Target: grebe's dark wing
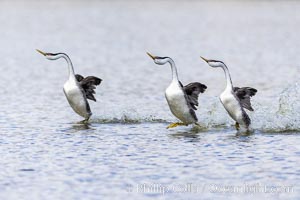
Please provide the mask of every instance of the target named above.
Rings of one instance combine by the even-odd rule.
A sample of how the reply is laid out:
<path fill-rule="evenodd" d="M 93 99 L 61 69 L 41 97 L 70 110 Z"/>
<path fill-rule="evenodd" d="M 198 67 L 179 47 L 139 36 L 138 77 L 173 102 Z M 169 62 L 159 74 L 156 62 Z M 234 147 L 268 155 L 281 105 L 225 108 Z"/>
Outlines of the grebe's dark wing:
<path fill-rule="evenodd" d="M 85 78 L 81 75 L 79 74 L 76 74 L 75 77 L 78 82 L 79 82 Z"/>
<path fill-rule="evenodd" d="M 96 100 L 93 94 L 95 94 L 95 92 L 94 90 L 98 84 L 99 85 L 102 81 L 103 80 L 99 78 L 94 76 L 89 76 L 84 78 L 84 77 L 78 74 L 75 75 L 77 81 L 78 81 L 80 85 L 84 91 L 87 98 L 88 99 L 95 101 L 97 101 Z"/>
<path fill-rule="evenodd" d="M 204 93 L 207 88 L 207 86 L 198 82 L 193 82 L 183 87 L 183 89 L 185 93 L 187 96 L 187 100 L 188 102 L 194 110 L 197 110 L 196 106 L 198 106 L 198 97 L 200 93 Z"/>
<path fill-rule="evenodd" d="M 257 92 L 257 90 L 253 88 L 249 87 L 244 87 L 240 88 L 238 87 L 234 87 L 233 90 L 235 94 L 238 98 L 243 108 L 248 109 L 250 111 L 254 111 L 254 110 L 251 105 L 250 98 L 256 94 Z"/>
<path fill-rule="evenodd" d="M 198 102 L 198 98 L 199 94 L 204 92 L 207 88 L 208 87 L 203 84 L 196 82 L 191 83 L 185 86 L 179 81 L 179 83 L 181 87 L 183 92 L 184 92 L 184 96 L 186 100 L 187 104 L 189 108 L 190 113 L 196 121 L 198 121 L 197 116 L 195 112 L 196 109 L 197 111 Z"/>

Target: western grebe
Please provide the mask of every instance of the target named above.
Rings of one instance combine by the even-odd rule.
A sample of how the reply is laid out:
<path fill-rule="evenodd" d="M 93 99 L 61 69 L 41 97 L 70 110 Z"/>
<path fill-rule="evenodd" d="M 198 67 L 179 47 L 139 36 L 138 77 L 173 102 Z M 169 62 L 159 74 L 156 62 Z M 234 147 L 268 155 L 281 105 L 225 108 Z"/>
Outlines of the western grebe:
<path fill-rule="evenodd" d="M 202 57 L 201 57 L 203 60 L 207 62 L 209 66 L 216 68 L 216 67 L 220 67 L 224 70 L 227 86 L 226 84 L 226 88 L 220 96 L 220 99 L 224 107 L 230 116 L 230 117 L 236 121 L 236 129 L 238 130 L 240 126 L 238 125 L 241 125 L 248 130 L 251 123 L 251 121 L 248 115 L 244 109 L 244 108 L 250 111 L 254 111 L 254 110 L 251 105 L 250 98 L 256 94 L 257 90 L 253 88 L 249 87 L 243 87 L 241 88 L 237 87 L 233 87 L 231 79 L 228 68 L 227 67 L 222 61 L 214 60 L 209 60 Z"/>
<path fill-rule="evenodd" d="M 196 115 L 195 110 L 197 110 L 196 106 L 198 106 L 198 95 L 203 92 L 208 88 L 203 84 L 196 82 L 191 83 L 185 86 L 178 80 L 178 76 L 176 67 L 174 61 L 168 57 L 164 57 L 154 56 L 149 53 L 147 53 L 154 61 L 156 64 L 161 65 L 168 63 L 170 64 L 172 72 L 172 81 L 168 88 L 167 88 L 165 92 L 165 96 L 172 114 L 183 122 L 179 122 L 170 124 L 167 128 L 171 128 L 182 125 L 187 125 L 195 123 L 196 125 L 198 120 Z"/>
<path fill-rule="evenodd" d="M 88 99 L 95 101 L 96 101 L 95 96 L 94 98 L 95 91 L 93 90 L 97 87 L 96 86 L 100 84 L 102 80 L 99 78 L 93 76 L 89 76 L 85 78 L 82 76 L 78 74 L 75 75 L 74 69 L 71 61 L 67 54 L 63 53 L 46 53 L 39 50 L 36 50 L 50 60 L 56 60 L 60 58 L 64 58 L 67 61 L 68 65 L 69 73 L 69 77 L 67 81 L 65 83 L 63 89 L 66 97 L 70 105 L 75 112 L 86 119 L 83 121 L 88 121 L 88 120 L 92 114 L 89 104 L 87 100 Z"/>

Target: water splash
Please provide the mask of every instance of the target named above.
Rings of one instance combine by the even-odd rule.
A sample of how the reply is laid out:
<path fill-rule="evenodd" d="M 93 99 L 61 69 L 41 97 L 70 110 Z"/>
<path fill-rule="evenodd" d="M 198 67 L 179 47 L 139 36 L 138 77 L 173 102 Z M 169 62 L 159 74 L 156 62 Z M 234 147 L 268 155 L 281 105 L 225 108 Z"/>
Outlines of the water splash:
<path fill-rule="evenodd" d="M 295 83 L 295 84 L 291 86 L 284 90 L 280 96 L 279 101 L 279 108 L 277 112 L 276 113 L 276 118 L 277 122 L 281 122 L 281 127 L 285 130 L 299 130 L 300 128 L 300 101 L 299 103 L 300 97 L 300 88 L 299 83 Z"/>
<path fill-rule="evenodd" d="M 115 124 L 113 123 L 127 124 L 148 123 L 166 123 L 169 121 L 156 116 L 150 113 L 141 112 L 137 112 L 137 109 L 133 108 L 126 108 L 121 111 L 120 111 L 116 109 L 110 109 L 111 111 L 110 113 L 106 113 L 100 116 L 95 117 L 90 120 L 91 123 L 104 123 L 111 124 L 109 123 Z"/>
<path fill-rule="evenodd" d="M 260 97 L 254 97 L 252 103 L 255 110 L 254 112 L 247 112 L 252 120 L 252 124 L 251 127 L 255 130 L 266 132 L 279 132 L 300 131 L 300 105 L 299 101 L 300 97 L 300 83 L 295 83 L 282 91 L 279 96 L 266 98 Z M 99 115 L 91 119 L 90 123 L 120 123 L 124 124 L 147 123 L 170 123 L 177 121 L 171 114 L 167 106 L 161 107 L 159 105 L 149 108 L 150 105 L 144 106 L 143 106 L 137 104 L 121 108 L 110 108 L 109 113 L 104 111 Z M 212 128 L 230 128 L 234 129 L 234 122 L 228 115 L 217 97 L 208 97 L 200 99 L 200 106 L 197 112 L 199 123 L 202 127 L 207 129 Z"/>

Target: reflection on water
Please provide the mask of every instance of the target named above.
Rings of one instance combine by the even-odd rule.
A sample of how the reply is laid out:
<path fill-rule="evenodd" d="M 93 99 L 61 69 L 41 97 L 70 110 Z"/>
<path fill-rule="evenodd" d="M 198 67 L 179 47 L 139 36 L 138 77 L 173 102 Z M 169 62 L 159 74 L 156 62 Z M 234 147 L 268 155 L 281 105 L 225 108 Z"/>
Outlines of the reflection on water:
<path fill-rule="evenodd" d="M 72 125 L 72 128 L 75 130 L 84 130 L 91 129 L 91 124 L 86 122 L 79 122 L 79 123 Z"/>
<path fill-rule="evenodd" d="M 68 128 L 64 128 L 60 129 L 60 131 L 68 134 L 71 133 L 83 133 L 84 131 L 86 132 L 90 132 L 96 129 L 94 128 L 93 128 L 92 124 L 80 121 L 81 122 L 71 123 L 67 123 Z"/>
<path fill-rule="evenodd" d="M 255 136 L 254 132 L 247 132 L 245 133 L 236 133 L 235 135 L 231 135 L 227 136 L 227 138 L 232 140 L 236 142 L 251 142 Z"/>
<path fill-rule="evenodd" d="M 178 132 L 170 134 L 169 135 L 174 138 L 177 138 L 192 139 L 188 141 L 194 142 L 198 142 L 200 138 L 199 135 L 201 133 L 196 133 L 192 132 L 180 131 L 182 132 Z"/>

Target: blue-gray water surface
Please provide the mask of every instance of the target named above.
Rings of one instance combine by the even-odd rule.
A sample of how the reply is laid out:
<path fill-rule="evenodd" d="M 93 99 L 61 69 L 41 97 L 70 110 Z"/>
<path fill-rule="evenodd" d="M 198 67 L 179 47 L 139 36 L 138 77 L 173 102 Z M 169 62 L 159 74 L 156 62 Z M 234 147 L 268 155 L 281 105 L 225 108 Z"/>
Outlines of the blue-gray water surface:
<path fill-rule="evenodd" d="M 299 83 L 300 61 L 300 14 L 300 3 L 292 1 L 261 2 L 257 1 L 199 1 L 130 1 L 126 2 L 76 1 L 45 2 L 31 1 L 0 1 L 0 64 L 1 68 L 0 83 L 2 92 L 0 98 L 0 199 L 213 199 L 263 199 L 300 199 L 300 150 L 299 146 L 300 132 L 300 87 Z M 171 80 L 170 66 L 157 66 L 146 54 L 147 50 L 155 55 L 172 57 L 177 65 L 180 80 L 185 84 L 196 80 L 207 85 L 207 91 L 199 96 L 199 108 L 196 112 L 202 129 L 190 126 L 167 129 L 168 124 L 178 121 L 170 112 L 164 96 L 164 91 Z M 83 119 L 71 110 L 61 89 L 68 76 L 67 63 L 63 60 L 49 61 L 35 51 L 37 48 L 47 52 L 66 52 L 72 59 L 76 72 L 85 76 L 96 75 L 104 80 L 97 88 L 97 102 L 90 102 L 93 114 L 88 124 L 79 123 Z M 258 93 L 251 99 L 255 111 L 250 113 L 253 131 L 249 134 L 242 134 L 237 132 L 232 121 L 218 100 L 218 96 L 226 86 L 222 69 L 212 69 L 199 56 L 225 61 L 229 68 L 235 86 L 250 86 L 258 89 Z"/>

